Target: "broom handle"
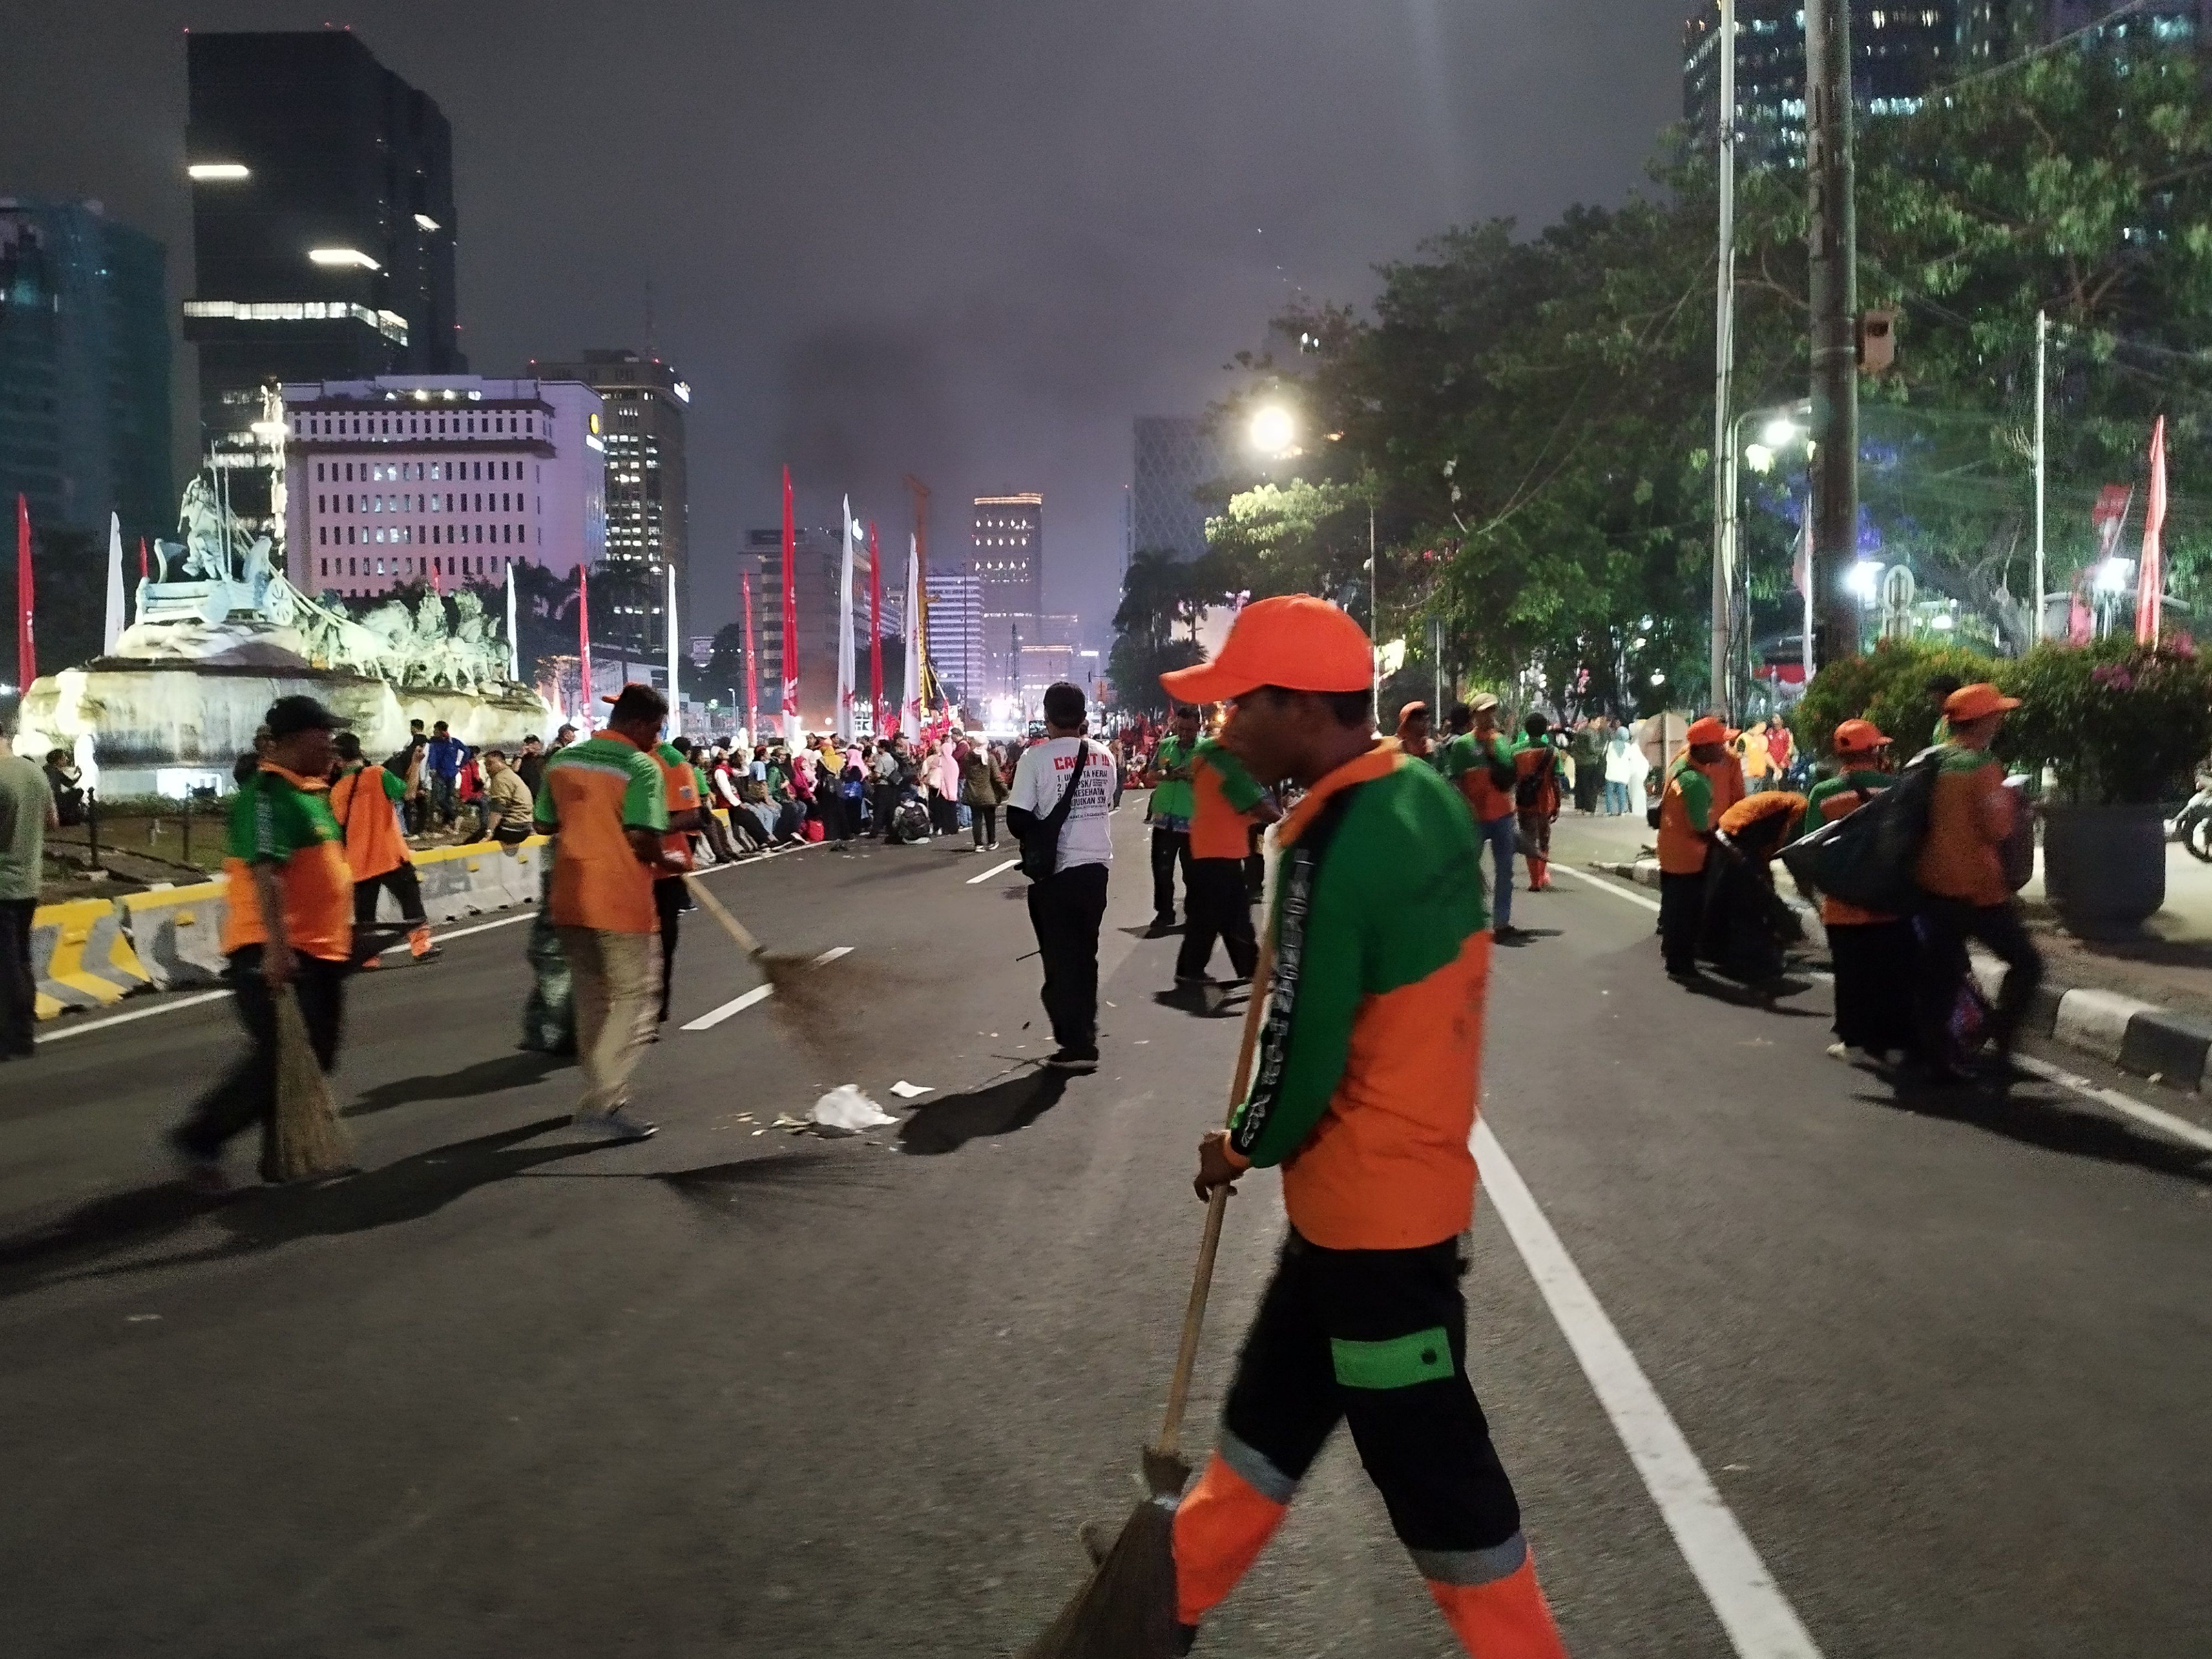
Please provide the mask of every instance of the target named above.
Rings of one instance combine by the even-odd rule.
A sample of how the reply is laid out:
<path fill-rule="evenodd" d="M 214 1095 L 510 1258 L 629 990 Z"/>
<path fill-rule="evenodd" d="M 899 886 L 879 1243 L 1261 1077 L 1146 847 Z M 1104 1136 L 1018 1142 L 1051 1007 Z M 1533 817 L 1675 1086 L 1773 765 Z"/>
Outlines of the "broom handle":
<path fill-rule="evenodd" d="M 1216 1188 L 1209 1197 L 1203 1233 L 1163 1425 L 1156 1449 L 1170 1455 L 1176 1455 L 1202 1329 L 1230 1188 L 1225 1185 Z M 1231 1093 L 1231 1113 L 1242 1102 L 1249 1085 L 1272 973 L 1272 944 L 1263 934 L 1255 963 Z"/>
<path fill-rule="evenodd" d="M 682 878 L 695 898 L 748 955 L 757 957 L 763 954 L 763 946 L 744 925 L 735 918 L 695 874 L 686 873 Z"/>

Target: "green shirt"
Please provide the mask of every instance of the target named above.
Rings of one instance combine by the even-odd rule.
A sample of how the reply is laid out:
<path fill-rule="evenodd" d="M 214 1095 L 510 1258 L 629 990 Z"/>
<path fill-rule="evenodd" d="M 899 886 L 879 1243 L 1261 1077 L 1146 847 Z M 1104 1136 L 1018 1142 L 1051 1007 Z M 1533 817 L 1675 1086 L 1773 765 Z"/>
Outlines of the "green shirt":
<path fill-rule="evenodd" d="M 10 756 L 0 759 L 0 902 L 37 901 L 40 893 L 43 841 L 53 801 L 40 765 L 27 757 Z"/>
<path fill-rule="evenodd" d="M 1685 756 L 1674 762 L 1668 774 L 1670 782 L 1674 783 L 1681 801 L 1687 828 L 1700 835 L 1711 833 L 1714 826 L 1711 821 L 1712 790 L 1709 778 Z"/>
<path fill-rule="evenodd" d="M 301 789 L 284 777 L 265 770 L 254 773 L 234 796 L 228 821 L 226 855 L 249 866 L 260 863 L 283 864 L 301 850 L 327 842 L 343 842 L 343 833 L 329 806 L 327 791 Z"/>
<path fill-rule="evenodd" d="M 1192 781 L 1188 779 L 1164 780 L 1153 788 L 1150 804 L 1151 819 L 1174 818 L 1187 823 L 1194 816 L 1195 802 Z M 1195 753 L 1200 744 L 1194 742 L 1188 744 L 1171 732 L 1162 738 L 1154 754 L 1153 770 L 1163 773 L 1185 764 Z"/>
<path fill-rule="evenodd" d="M 570 745 L 549 759 L 545 776 L 550 780 L 556 770 L 582 769 L 620 781 L 619 823 L 622 827 L 666 831 L 667 814 L 662 771 L 654 756 L 619 739 L 596 737 Z M 541 791 L 534 802 L 534 822 L 550 832 L 561 828 L 557 793 L 550 787 Z"/>
<path fill-rule="evenodd" d="M 1825 802 L 1837 794 L 1856 791 L 1870 795 L 1887 788 L 1898 781 L 1893 775 L 1872 769 L 1847 771 L 1814 784 L 1808 795 L 1808 806 L 1800 821 L 1796 837 L 1801 839 L 1829 822 L 1824 810 Z"/>
<path fill-rule="evenodd" d="M 1510 768 L 1514 749 L 1497 734 L 1485 740 L 1468 732 L 1451 737 L 1439 750 L 1435 761 L 1438 770 L 1449 780 L 1455 781 L 1479 765 L 1496 765 Z"/>

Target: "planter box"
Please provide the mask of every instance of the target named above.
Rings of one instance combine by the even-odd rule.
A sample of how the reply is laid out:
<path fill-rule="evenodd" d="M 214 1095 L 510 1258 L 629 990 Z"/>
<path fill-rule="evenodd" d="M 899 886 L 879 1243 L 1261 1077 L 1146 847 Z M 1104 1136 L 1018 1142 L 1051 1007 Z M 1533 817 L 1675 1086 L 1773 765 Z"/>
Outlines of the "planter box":
<path fill-rule="evenodd" d="M 2110 932 L 2134 928 L 2163 907 L 2166 886 L 2165 830 L 2161 810 L 2155 803 L 2109 806 L 2053 804 L 2043 807 L 2045 892 L 2068 927 L 2078 932 Z"/>

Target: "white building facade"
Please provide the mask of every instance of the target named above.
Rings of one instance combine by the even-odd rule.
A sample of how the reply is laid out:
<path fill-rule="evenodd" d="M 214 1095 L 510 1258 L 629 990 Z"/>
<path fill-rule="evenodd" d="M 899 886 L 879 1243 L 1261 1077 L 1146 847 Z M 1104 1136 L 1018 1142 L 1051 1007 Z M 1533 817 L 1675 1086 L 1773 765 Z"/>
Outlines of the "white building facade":
<path fill-rule="evenodd" d="M 287 436 L 285 515 L 288 577 L 302 592 L 367 598 L 413 583 L 501 582 L 510 564 L 528 561 L 562 574 L 602 560 L 606 543 L 604 405 L 598 392 L 576 382 L 459 376 L 392 376 L 367 380 L 288 383 L 283 386 Z"/>

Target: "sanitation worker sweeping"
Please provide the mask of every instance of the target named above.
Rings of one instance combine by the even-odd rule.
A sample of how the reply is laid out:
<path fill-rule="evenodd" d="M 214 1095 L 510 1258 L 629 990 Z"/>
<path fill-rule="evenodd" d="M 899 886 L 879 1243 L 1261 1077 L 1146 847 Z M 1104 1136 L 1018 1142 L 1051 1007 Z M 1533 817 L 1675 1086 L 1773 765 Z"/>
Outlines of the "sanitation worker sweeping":
<path fill-rule="evenodd" d="M 1032 1659 L 1189 1653 L 1204 1618 L 1225 1598 L 1267 1543 L 1322 1444 L 1344 1420 L 1433 1600 L 1467 1652 L 1479 1659 L 1561 1659 L 1566 1651 L 1538 1585 L 1516 1497 L 1467 1376 L 1460 1237 L 1471 1224 L 1476 1173 L 1471 1153 L 1492 934 L 1479 885 L 1473 827 L 1452 788 L 1421 762 L 1376 740 L 1370 720 L 1371 645 L 1356 622 L 1327 602 L 1298 595 L 1248 605 L 1213 662 L 1162 677 L 1178 702 L 1235 703 L 1224 739 L 1256 778 L 1291 780 L 1307 791 L 1276 832 L 1281 858 L 1266 933 L 1273 960 L 1252 1078 L 1226 1128 L 1202 1139 L 1195 1187 L 1215 1212 L 1225 1190 L 1255 1166 L 1280 1165 L 1291 1231 L 1237 1365 L 1212 1454 L 1194 1490 L 1131 1522 L 1086 1591 L 1030 1654 Z"/>

